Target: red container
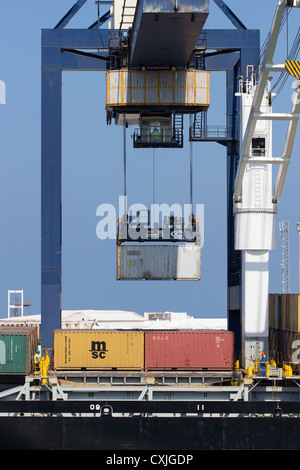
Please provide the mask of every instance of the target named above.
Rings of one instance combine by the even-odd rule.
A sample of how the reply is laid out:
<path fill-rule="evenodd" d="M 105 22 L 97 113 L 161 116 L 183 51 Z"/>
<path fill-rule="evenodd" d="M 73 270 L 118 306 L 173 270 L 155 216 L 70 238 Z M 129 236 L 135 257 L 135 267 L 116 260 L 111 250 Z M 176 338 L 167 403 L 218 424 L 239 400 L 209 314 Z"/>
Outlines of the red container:
<path fill-rule="evenodd" d="M 146 370 L 200 370 L 204 369 L 209 370 L 234 370 L 234 333 L 223 330 L 199 330 L 161 331 L 145 331 L 145 366 Z"/>

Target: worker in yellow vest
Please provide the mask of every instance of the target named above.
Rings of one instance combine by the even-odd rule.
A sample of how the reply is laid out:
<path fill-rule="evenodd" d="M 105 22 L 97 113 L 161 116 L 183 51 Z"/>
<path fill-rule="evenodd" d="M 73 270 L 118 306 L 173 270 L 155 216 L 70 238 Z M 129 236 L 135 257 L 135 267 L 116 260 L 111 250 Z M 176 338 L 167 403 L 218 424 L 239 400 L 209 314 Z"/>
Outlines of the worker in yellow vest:
<path fill-rule="evenodd" d="M 154 142 L 159 140 L 160 136 L 160 133 L 158 129 L 157 128 L 156 126 L 155 128 L 152 132 L 152 141 L 154 141 Z"/>
<path fill-rule="evenodd" d="M 39 375 L 40 371 L 40 352 L 41 351 L 37 350 L 35 355 L 34 358 L 34 369 L 35 367 L 34 373 L 35 375 Z"/>

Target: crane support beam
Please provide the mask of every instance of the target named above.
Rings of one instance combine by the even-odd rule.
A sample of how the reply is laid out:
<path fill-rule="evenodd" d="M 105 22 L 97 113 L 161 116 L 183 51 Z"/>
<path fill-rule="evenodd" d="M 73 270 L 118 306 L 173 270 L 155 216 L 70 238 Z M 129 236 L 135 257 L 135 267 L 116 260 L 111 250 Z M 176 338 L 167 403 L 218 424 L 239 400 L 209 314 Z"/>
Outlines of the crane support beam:
<path fill-rule="evenodd" d="M 55 27 L 55 29 L 63 29 L 76 14 L 80 9 L 86 2 L 88 0 L 78 0 L 73 6 L 59 22 Z"/>
<path fill-rule="evenodd" d="M 237 29 L 245 30 L 247 29 L 246 27 L 233 12 L 225 3 L 223 0 L 214 0 L 215 4 L 219 7 Z"/>
<path fill-rule="evenodd" d="M 254 117 L 258 120 L 287 120 L 289 121 L 298 120 L 299 116 L 300 115 L 296 112 L 293 112 L 289 113 L 254 113 Z"/>

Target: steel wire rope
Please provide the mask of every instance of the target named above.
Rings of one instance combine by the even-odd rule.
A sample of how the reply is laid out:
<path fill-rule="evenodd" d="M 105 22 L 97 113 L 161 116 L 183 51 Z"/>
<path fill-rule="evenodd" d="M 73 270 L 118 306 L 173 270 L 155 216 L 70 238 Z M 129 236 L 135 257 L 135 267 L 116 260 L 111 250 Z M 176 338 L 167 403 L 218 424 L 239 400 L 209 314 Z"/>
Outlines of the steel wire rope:
<path fill-rule="evenodd" d="M 127 191 L 126 178 L 127 180 L 126 169 L 127 165 L 126 158 L 126 123 L 124 123 L 123 128 L 123 178 L 124 198 L 124 216 L 126 213 L 126 203 Z"/>
<path fill-rule="evenodd" d="M 293 45 L 289 54 L 287 54 L 287 59 L 290 60 L 295 60 L 299 52 L 300 36 L 300 28 L 298 28 L 298 31 L 294 40 Z M 280 76 L 277 81 L 273 87 L 273 89 L 279 84 L 282 79 L 283 76 L 287 74 L 286 70 L 285 72 L 281 72 Z"/>
<path fill-rule="evenodd" d="M 193 143 L 191 139 L 190 141 L 190 198 L 191 212 L 193 215 Z M 190 113 L 190 129 L 192 125 L 192 116 Z"/>
<path fill-rule="evenodd" d="M 153 159 L 152 178 L 153 178 L 152 185 L 153 197 L 152 195 L 153 200 L 153 204 L 155 204 L 155 149 L 153 146 Z"/>
<path fill-rule="evenodd" d="M 289 54 L 288 55 L 287 59 L 290 60 L 296 60 L 299 54 L 300 48 L 300 27 L 299 27 Z M 284 70 L 280 75 L 276 82 L 272 88 L 272 91 L 275 91 L 278 86 L 278 90 L 275 97 L 274 96 L 273 101 L 277 98 L 287 81 L 290 76 L 288 72 Z"/>
<path fill-rule="evenodd" d="M 270 37 L 270 32 L 269 32 L 266 37 L 260 49 L 260 52 L 256 63 L 253 67 L 253 72 L 252 72 L 248 74 L 250 75 L 246 77 L 246 80 L 248 80 L 251 74 L 259 69 L 265 55 L 267 49 L 267 45 Z M 287 20 L 290 13 L 291 8 L 287 8 L 284 12 L 282 21 L 279 30 L 280 33 L 282 29 Z"/>
<path fill-rule="evenodd" d="M 151 207 L 153 210 L 153 214 L 151 209 L 150 217 L 151 227 L 151 231 L 154 230 L 153 224 L 154 225 L 156 221 L 155 204 L 156 195 L 155 190 L 155 177 L 156 179 L 155 170 L 155 149 L 153 146 L 152 158 L 153 156 L 152 169 L 152 192 L 153 192 L 152 196 L 153 204 Z"/>
<path fill-rule="evenodd" d="M 281 31 L 284 26 L 286 22 L 287 26 L 287 34 L 286 38 L 287 44 L 287 59 L 290 60 L 295 60 L 299 52 L 300 29 L 300 28 L 299 28 L 290 51 L 290 53 L 288 53 L 288 36 L 289 32 L 288 27 L 288 18 L 291 11 L 291 8 L 286 9 L 286 13 L 281 25 L 280 28 L 279 32 L 282 32 Z M 275 96 L 272 100 L 274 103 L 274 101 L 278 96 L 286 83 L 289 77 L 289 75 L 287 71 L 282 71 L 284 72 L 281 72 L 277 80 L 272 87 L 272 92 L 274 92 L 275 91 L 277 87 L 279 87 L 277 92 Z"/>

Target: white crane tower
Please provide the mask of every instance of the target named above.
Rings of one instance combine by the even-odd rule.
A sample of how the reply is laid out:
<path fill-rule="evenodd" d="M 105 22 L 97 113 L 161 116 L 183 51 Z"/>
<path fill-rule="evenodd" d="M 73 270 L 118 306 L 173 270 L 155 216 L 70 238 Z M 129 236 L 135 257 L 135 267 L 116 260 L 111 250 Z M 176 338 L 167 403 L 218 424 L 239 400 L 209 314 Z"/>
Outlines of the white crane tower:
<path fill-rule="evenodd" d="M 286 63 L 276 65 L 273 60 L 278 37 L 286 8 L 300 7 L 300 0 L 279 0 L 269 35 L 266 50 L 257 83 L 255 75 L 251 69 L 245 81 L 241 76 L 239 95 L 240 99 L 241 126 L 240 133 L 240 158 L 236 175 L 234 201 L 235 225 L 235 249 L 242 251 L 242 286 L 241 290 L 242 308 L 241 316 L 243 355 L 245 368 L 253 364 L 263 351 L 268 352 L 268 306 L 269 284 L 269 251 L 276 249 L 276 225 L 277 201 L 281 194 L 291 156 L 300 110 L 300 92 L 299 77 L 293 100 L 292 109 L 289 113 L 272 113 L 272 96 L 269 73 L 287 71 Z M 288 121 L 288 128 L 283 149 L 283 154 L 279 157 L 273 157 L 272 140 L 272 124 L 273 120 L 281 120 Z M 277 177 L 272 192 L 272 168 L 273 164 L 278 165 Z"/>

